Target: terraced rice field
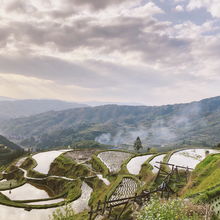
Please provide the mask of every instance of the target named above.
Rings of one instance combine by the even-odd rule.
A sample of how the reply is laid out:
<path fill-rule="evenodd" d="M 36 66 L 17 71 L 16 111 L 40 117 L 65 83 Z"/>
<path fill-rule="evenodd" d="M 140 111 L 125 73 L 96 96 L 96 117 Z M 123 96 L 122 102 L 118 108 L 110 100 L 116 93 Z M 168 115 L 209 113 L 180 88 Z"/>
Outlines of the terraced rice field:
<path fill-rule="evenodd" d="M 57 151 L 51 151 L 39 153 L 33 156 L 33 159 L 37 162 L 37 166 L 33 169 L 36 171 L 40 173 L 47 174 L 48 174 L 50 167 L 51 163 L 59 156 L 66 151 L 69 151 L 67 150 L 61 150 Z"/>
<path fill-rule="evenodd" d="M 152 172 L 155 173 L 159 172 L 158 171 L 158 170 L 155 166 L 154 168 L 155 165 L 159 167 L 160 165 L 155 162 L 162 162 L 165 156 L 165 154 L 163 154 L 158 156 L 157 156 L 153 158 L 150 162 L 150 163 L 153 167 L 153 168 Z"/>
<path fill-rule="evenodd" d="M 46 191 L 42 190 L 39 189 L 35 187 L 30 184 L 27 183 L 22 186 L 11 190 L 11 192 L 10 194 L 10 190 L 2 191 L 0 192 L 3 194 L 9 198 L 9 199 L 14 200 L 29 200 L 40 199 L 49 198 L 49 196 Z"/>
<path fill-rule="evenodd" d="M 19 160 L 18 161 L 16 164 L 17 167 L 20 167 L 24 161 L 25 161 L 27 157 L 24 157 Z"/>
<path fill-rule="evenodd" d="M 7 182 L 7 180 L 6 179 L 2 179 L 1 181 L 0 179 L 0 183 Z"/>
<path fill-rule="evenodd" d="M 38 220 L 48 220 L 49 218 L 48 216 L 52 214 L 56 209 L 55 208 L 47 209 L 34 209 L 29 212 L 24 210 L 25 209 L 11 207 L 0 205 L 0 214 L 1 220 Z"/>
<path fill-rule="evenodd" d="M 111 201 L 112 200 L 120 199 L 128 197 L 135 195 L 135 193 L 137 189 L 138 186 L 136 181 L 134 179 L 130 178 L 126 178 L 128 177 L 124 178 L 123 178 L 122 182 L 118 185 L 115 191 L 111 196 L 109 200 Z M 116 204 L 117 202 L 113 203 L 111 204 Z"/>
<path fill-rule="evenodd" d="M 98 154 L 98 158 L 106 165 L 110 172 L 119 172 L 121 168 L 122 163 L 130 157 L 132 155 L 129 153 L 123 152 L 109 151 L 105 151 L 107 152 L 102 152 Z"/>
<path fill-rule="evenodd" d="M 85 150 L 74 150 L 70 152 L 68 152 L 64 155 L 69 158 L 70 158 L 78 163 L 84 163 L 92 158 L 92 155 L 98 150 L 94 149 L 87 149 Z"/>
<path fill-rule="evenodd" d="M 219 196 L 215 198 L 214 198 L 210 201 L 211 207 L 211 208 L 218 217 L 220 218 L 220 196 Z"/>
<path fill-rule="evenodd" d="M 169 163 L 174 164 L 180 166 L 187 166 L 191 168 L 195 168 L 197 164 L 201 162 L 207 156 L 206 153 L 207 152 L 209 152 L 209 154 L 218 153 L 220 153 L 220 151 L 219 150 L 205 149 L 188 149 L 190 150 L 185 150 L 174 153 L 171 157 L 169 161 Z"/>
<path fill-rule="evenodd" d="M 110 184 L 109 180 L 103 177 L 102 174 L 97 174 L 97 177 L 101 180 L 107 185 L 111 185 Z"/>
<path fill-rule="evenodd" d="M 58 203 L 64 201 L 64 199 L 62 198 L 58 199 L 56 199 L 45 201 L 41 201 L 35 202 L 27 203 L 25 204 L 32 205 L 40 205 L 53 204 Z"/>
<path fill-rule="evenodd" d="M 134 175 L 138 175 L 141 169 L 142 164 L 149 159 L 152 155 L 146 155 L 142 156 L 138 156 L 133 158 L 128 162 L 127 167 L 127 168 L 129 172 L 130 173 Z"/>
<path fill-rule="evenodd" d="M 75 213 L 79 213 L 83 211 L 84 210 L 89 208 L 88 204 L 91 194 L 93 190 L 92 188 L 88 186 L 85 182 L 83 182 L 81 187 L 82 193 L 80 197 L 76 200 L 71 203 L 71 205 Z"/>
<path fill-rule="evenodd" d="M 39 210 L 32 210 L 28 213 L 22 209 L 14 208 L 0 205 L 0 219 L 14 220 L 15 218 L 18 220 L 30 220 L 28 219 L 37 220 L 39 219 L 44 220 L 48 219 L 48 215 L 52 214 L 55 208 Z M 210 153 L 219 153 L 220 151 L 209 149 L 190 149 L 178 152 L 172 155 L 169 162 L 182 166 L 188 166 L 193 168 L 202 160 L 206 157 L 207 150 Z M 1 191 L 5 195 L 12 200 L 29 200 L 50 198 L 46 191 L 39 189 L 27 183 L 22 186 L 11 190 Z M 98 158 L 106 165 L 111 172 L 119 172 L 124 161 L 131 157 L 131 153 L 116 151 L 106 151 L 98 154 Z M 125 198 L 133 196 L 137 190 L 138 186 L 138 182 L 136 180 L 129 177 L 124 177 L 121 182 L 116 188 L 114 192 L 110 197 L 110 201 L 113 200 Z M 33 156 L 37 163 L 37 165 L 34 169 L 39 172 L 47 174 L 50 168 L 50 165 L 56 157 L 67 151 L 65 150 L 61 150 L 57 151 L 52 151 L 40 153 Z M 82 193 L 80 197 L 75 201 L 72 202 L 71 205 L 75 213 L 79 213 L 87 209 L 89 209 L 88 204 L 93 189 L 84 182 L 83 182 L 81 187 Z M 127 164 L 127 168 L 130 173 L 134 175 L 138 175 L 142 164 L 149 159 L 153 155 L 145 155 L 143 156 L 137 156 L 131 159 Z M 73 154 L 71 150 L 66 155 L 79 163 L 84 163 L 89 160 L 94 152 L 86 152 L 85 156 L 82 151 L 75 151 Z M 26 203 L 32 205 L 42 205 L 59 203 L 65 199 L 62 198 L 45 201 Z M 158 169 L 153 166 L 155 165 L 160 166 L 156 162 L 163 161 L 165 154 L 156 157 L 149 162 L 153 167 L 153 173 L 157 173 Z M 215 212 L 220 214 L 220 196 L 212 201 L 212 208 Z M 96 176 L 103 181 L 106 185 L 110 185 L 110 182 L 100 174 Z M 15 163 L 18 167 L 23 163 L 26 158 L 22 158 Z M 53 177 L 70 180 L 68 181 L 73 181 L 73 179 L 65 177 L 55 176 Z M 0 186 L 9 183 L 4 179 L 0 181 Z M 19 168 L 25 172 L 24 176 L 28 179 L 26 170 Z M 115 204 L 120 202 L 115 202 Z"/>

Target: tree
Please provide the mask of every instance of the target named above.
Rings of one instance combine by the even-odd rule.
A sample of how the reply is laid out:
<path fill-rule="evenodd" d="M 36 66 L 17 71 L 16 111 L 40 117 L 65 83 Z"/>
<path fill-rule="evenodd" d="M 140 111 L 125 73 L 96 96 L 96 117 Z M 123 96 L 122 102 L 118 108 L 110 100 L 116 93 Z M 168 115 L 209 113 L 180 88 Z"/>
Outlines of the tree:
<path fill-rule="evenodd" d="M 140 139 L 140 137 L 137 137 L 136 141 L 134 142 L 134 146 L 133 146 L 136 151 L 139 152 L 140 149 L 143 149 L 142 143 Z"/>

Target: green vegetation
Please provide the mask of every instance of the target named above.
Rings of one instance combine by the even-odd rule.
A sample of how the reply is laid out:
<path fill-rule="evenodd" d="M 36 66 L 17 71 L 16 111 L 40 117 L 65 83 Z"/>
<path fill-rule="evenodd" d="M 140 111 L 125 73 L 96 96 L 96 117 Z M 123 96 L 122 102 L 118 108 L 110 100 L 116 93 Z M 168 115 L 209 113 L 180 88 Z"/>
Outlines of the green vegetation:
<path fill-rule="evenodd" d="M 136 141 L 134 142 L 134 146 L 133 146 L 135 150 L 135 151 L 139 152 L 140 149 L 143 149 L 142 143 L 140 139 L 140 137 L 137 137 Z"/>
<path fill-rule="evenodd" d="M 23 171 L 22 171 L 15 166 L 13 165 L 9 166 L 6 170 L 6 172 L 8 173 L 4 174 L 4 178 L 10 180 L 12 180 L 13 179 L 18 181 L 19 182 L 24 180 L 23 173 Z"/>
<path fill-rule="evenodd" d="M 120 217 L 120 220 L 134 220 L 133 215 L 132 217 L 133 213 L 132 206 L 131 204 L 129 205 L 128 205 L 126 209 L 125 209 L 123 213 Z M 119 206 L 119 207 L 114 208 L 112 212 L 112 214 L 110 218 L 110 219 L 107 217 L 104 218 L 104 220 L 115 220 L 117 216 L 118 217 L 120 215 L 123 209 L 123 206 Z"/>
<path fill-rule="evenodd" d="M 0 204 L 7 205 L 5 206 L 20 207 L 30 209 L 43 209 L 47 208 L 58 207 L 63 205 L 66 203 L 71 202 L 75 200 L 80 197 L 81 193 L 81 182 L 82 181 L 78 180 L 71 182 L 67 181 L 58 179 L 48 178 L 48 180 L 42 181 L 30 181 L 30 183 L 37 187 L 37 188 L 46 190 L 49 194 L 50 194 L 51 198 L 41 199 L 36 200 L 16 201 L 9 200 L 7 197 L 0 193 Z M 27 202 L 40 201 L 45 201 L 62 197 L 64 196 L 66 197 L 66 201 L 64 201 L 52 204 L 40 205 L 30 205 L 26 204 Z"/>
<path fill-rule="evenodd" d="M 2 173 L 6 168 L 6 167 L 2 165 L 2 167 L 0 164 L 0 180 L 3 179 L 3 174 Z"/>
<path fill-rule="evenodd" d="M 36 178 L 46 178 L 48 175 L 40 173 L 32 169 L 29 169 L 27 173 L 28 178 L 29 177 Z"/>
<path fill-rule="evenodd" d="M 27 157 L 23 163 L 22 163 L 20 167 L 26 170 L 28 170 L 32 169 L 37 166 L 37 162 L 30 156 L 28 157 Z"/>
<path fill-rule="evenodd" d="M 72 219 L 77 220 L 84 220 L 88 219 L 88 213 L 87 211 L 77 214 L 75 214 L 72 208 L 70 207 L 72 206 L 66 205 L 65 207 L 56 209 L 50 217 L 50 220 L 74 220 Z"/>
<path fill-rule="evenodd" d="M 130 136 L 131 132 L 146 131 L 146 137 L 142 139 L 143 146 L 158 147 L 162 145 L 166 147 L 173 148 L 197 145 L 204 146 L 212 146 L 217 145 L 220 141 L 219 131 L 220 127 L 220 97 L 214 97 L 216 98 L 206 99 L 199 102 L 184 104 L 151 107 L 145 106 L 122 106 L 112 105 L 89 108 L 72 109 L 59 112 L 51 112 L 25 118 L 6 121 L 0 124 L 0 129 L 8 135 L 22 137 L 24 146 L 33 146 L 39 149 L 51 148 L 57 146 L 74 146 L 83 147 L 88 144 L 78 144 L 82 141 L 89 141 L 91 146 L 96 145 L 91 143 L 103 134 L 111 134 L 111 139 L 108 143 L 114 143 L 114 137 L 123 136 L 124 142 L 131 145 L 134 139 Z"/>
<path fill-rule="evenodd" d="M 83 149 L 87 148 L 88 150 L 88 148 L 95 149 L 95 148 L 100 149 L 110 149 L 114 146 L 109 145 L 101 144 L 93 140 L 84 140 L 82 141 L 76 142 L 71 145 L 72 148 L 77 149 Z"/>
<path fill-rule="evenodd" d="M 81 189 L 82 181 L 78 179 L 73 182 L 71 183 L 68 183 L 68 185 L 65 185 L 65 186 L 67 193 L 67 201 L 73 201 L 79 198 L 80 197 L 82 192 L 81 193 Z"/>
<path fill-rule="evenodd" d="M 104 201 L 105 197 L 105 193 L 107 190 L 109 186 L 107 186 L 103 183 L 102 179 L 101 181 L 98 177 L 91 177 L 93 178 L 88 178 L 84 180 L 93 190 L 93 191 L 90 198 L 89 203 L 90 207 L 91 205 L 95 205 L 97 204 L 99 200 Z"/>
<path fill-rule="evenodd" d="M 49 175 L 64 176 L 70 178 L 76 178 L 92 176 L 94 175 L 85 165 L 76 163 L 75 161 L 70 158 L 69 158 L 64 155 L 60 155 L 60 156 L 56 158 L 53 162 L 50 167 L 49 173 L 48 173 Z"/>
<path fill-rule="evenodd" d="M 18 181 L 14 179 L 10 180 L 3 182 L 0 183 L 0 190 L 8 190 L 16 188 L 21 186 L 25 184 L 26 182 L 25 180 L 21 181 Z"/>
<path fill-rule="evenodd" d="M 201 220 L 204 216 L 200 214 L 202 213 L 198 213 L 199 210 L 196 210 L 196 206 L 192 204 L 188 204 L 183 201 L 178 199 L 165 201 L 160 200 L 156 199 L 151 199 L 151 200 L 147 205 L 143 207 L 140 213 L 137 218 L 137 220 Z"/>
<path fill-rule="evenodd" d="M 190 180 L 184 192 L 185 196 L 192 197 L 197 197 L 197 200 L 204 201 L 208 201 L 215 196 L 219 194 L 220 194 L 220 174 L 219 170 L 220 164 L 220 154 L 213 154 L 215 155 L 210 155 L 200 163 L 198 164 L 196 168 L 192 173 L 191 179 Z"/>
<path fill-rule="evenodd" d="M 139 184 L 136 191 L 138 194 L 145 190 L 154 189 L 160 185 L 164 177 L 160 176 L 154 181 L 156 175 L 152 173 L 152 167 L 149 163 L 154 157 L 163 153 L 153 155 L 142 165 L 139 175 L 129 175 L 126 166 L 130 159 L 135 156 L 139 156 L 144 154 L 131 154 L 131 157 L 124 161 L 119 172 L 115 173 L 110 173 L 108 169 L 97 156 L 99 152 L 95 150 L 91 159 L 91 154 L 84 154 L 83 150 L 71 155 L 67 153 L 61 155 L 55 159 L 51 165 L 48 176 L 36 172 L 32 169 L 36 166 L 36 161 L 29 156 L 20 166 L 28 171 L 28 176 L 36 177 L 40 178 L 47 177 L 42 179 L 28 179 L 27 182 L 40 189 L 47 191 L 51 198 L 35 200 L 36 201 L 45 201 L 57 198 L 65 198 L 65 201 L 54 204 L 42 205 L 28 205 L 27 202 L 33 202 L 33 200 L 27 201 L 12 201 L 0 193 L 0 204 L 29 209 L 33 208 L 40 209 L 52 207 L 57 207 L 68 203 L 78 199 L 81 195 L 81 187 L 83 181 L 89 185 L 93 190 L 89 202 L 89 206 L 96 206 L 99 200 L 104 201 L 106 197 L 108 200 L 112 195 L 115 196 L 121 195 L 121 192 L 115 193 L 116 189 L 122 189 L 123 195 L 128 193 L 122 188 L 117 188 L 124 178 L 131 178 Z M 194 198 L 194 202 L 206 202 L 220 194 L 220 174 L 219 170 L 220 164 L 220 154 L 209 155 L 209 156 L 199 164 L 193 172 L 190 179 L 185 188 L 180 190 L 182 197 Z M 160 219 L 165 220 L 179 219 L 180 220 L 199 220 L 203 212 L 198 206 L 191 203 L 180 200 L 170 200 L 166 202 L 162 200 L 154 199 L 142 209 L 137 218 L 135 214 L 137 207 L 130 203 L 120 218 L 122 220 L 129 220 L 136 219 L 140 220 L 155 219 L 160 215 Z M 9 186 L 16 187 L 25 183 L 23 176 L 23 172 L 16 167 L 15 162 L 6 168 L 9 181 L 0 184 L 0 189 L 8 189 Z M 88 219 L 88 211 L 77 214 L 76 215 L 68 205 L 64 208 L 56 210 L 51 217 L 51 220 Z M 180 189 L 178 185 L 183 185 L 186 183 L 185 172 L 180 170 L 177 183 L 174 175 L 172 178 L 169 185 L 175 192 L 179 192 Z M 124 206 L 113 208 L 111 220 L 120 214 Z M 110 185 L 105 185 L 104 182 L 97 177 L 97 173 L 101 173 L 110 181 Z M 167 162 L 171 156 L 175 151 L 168 151 L 163 161 Z M 88 166 L 76 162 L 73 158 L 81 158 Z M 65 179 L 49 176 L 63 176 L 74 179 L 73 181 Z M 92 160 L 86 161 L 87 156 Z M 168 166 L 163 168 L 168 170 Z M 1 167 L 2 170 L 6 167 Z"/>
<path fill-rule="evenodd" d="M 153 181 L 155 176 L 152 172 L 152 167 L 149 163 L 145 162 L 142 166 L 140 172 L 138 176 L 139 180 L 140 180 L 145 184 L 142 187 L 143 190 L 147 190 L 150 189 L 153 183 Z"/>
<path fill-rule="evenodd" d="M 153 167 L 152 166 L 149 162 L 155 158 L 156 157 L 162 154 L 165 154 L 163 153 L 157 153 L 159 154 L 155 154 L 149 158 L 148 159 L 147 161 L 146 161 L 142 164 L 140 172 L 138 176 L 139 180 L 141 180 L 144 184 L 141 189 L 144 190 L 148 190 L 152 188 L 153 187 L 155 187 L 154 180 L 156 176 L 155 175 L 152 171 Z"/>
<path fill-rule="evenodd" d="M 24 154 L 24 150 L 20 147 L 14 143 L 10 141 L 6 138 L 0 135 L 0 166 L 6 164 L 10 163 L 13 160 Z"/>
<path fill-rule="evenodd" d="M 70 200 L 74 200 L 75 194 L 74 196 L 74 192 L 78 192 L 76 193 L 76 197 L 81 194 L 81 183 L 80 179 L 77 179 L 73 181 L 71 181 L 59 178 L 52 177 L 48 177 L 48 178 L 40 180 L 28 180 L 29 183 L 40 189 L 46 190 L 50 197 L 58 197 L 65 194 L 66 197 Z"/>
<path fill-rule="evenodd" d="M 1 193 L 0 194 L 0 204 L 13 207 L 22 208 L 29 210 L 34 209 L 44 209 L 58 207 L 65 204 L 65 200 L 64 202 L 55 203 L 53 204 L 37 205 L 30 205 L 20 202 L 10 200 L 5 196 Z"/>
<path fill-rule="evenodd" d="M 100 173 L 102 173 L 104 177 L 108 175 L 109 174 L 109 170 L 108 169 L 96 155 L 93 155 L 91 160 L 90 162 L 92 165 L 93 169 Z"/>

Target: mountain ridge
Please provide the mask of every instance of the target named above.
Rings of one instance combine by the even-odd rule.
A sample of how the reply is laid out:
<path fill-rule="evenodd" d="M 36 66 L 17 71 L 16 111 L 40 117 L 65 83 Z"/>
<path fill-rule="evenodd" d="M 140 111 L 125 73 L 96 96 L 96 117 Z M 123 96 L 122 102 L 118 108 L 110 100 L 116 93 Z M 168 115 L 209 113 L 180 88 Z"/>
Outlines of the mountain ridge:
<path fill-rule="evenodd" d="M 45 100 L 41 99 L 37 100 L 29 99 L 25 99 L 27 100 L 8 100 L 0 101 L 0 119 L 6 119 L 22 117 L 29 116 L 52 110 L 61 110 L 73 108 L 78 108 L 88 106 L 84 104 L 83 104 L 67 102 L 58 100 Z"/>
<path fill-rule="evenodd" d="M 85 140 L 95 140 L 101 143 L 106 144 L 120 145 L 125 144 L 132 144 L 136 137 L 140 136 L 143 142 L 146 146 L 159 145 L 157 146 L 178 145 L 191 145 L 195 144 L 206 145 L 213 145 L 220 142 L 220 96 L 215 97 L 189 103 L 158 106 L 129 106 L 109 105 L 94 107 L 87 107 L 72 109 L 61 111 L 53 111 L 28 117 L 5 121 L 0 125 L 0 129 L 3 134 L 16 140 L 25 145 L 32 145 L 40 148 L 73 144 L 75 142 Z"/>

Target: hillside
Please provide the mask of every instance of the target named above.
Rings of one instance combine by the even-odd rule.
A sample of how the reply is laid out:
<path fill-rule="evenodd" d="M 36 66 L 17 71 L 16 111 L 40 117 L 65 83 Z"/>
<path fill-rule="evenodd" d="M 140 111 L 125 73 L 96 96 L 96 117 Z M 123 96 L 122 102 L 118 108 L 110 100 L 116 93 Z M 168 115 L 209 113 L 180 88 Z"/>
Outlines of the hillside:
<path fill-rule="evenodd" d="M 121 145 L 122 144 L 132 144 L 138 135 L 146 146 L 158 146 L 171 145 L 175 146 L 184 145 L 202 145 L 207 146 L 214 145 L 220 142 L 220 96 L 215 98 L 205 99 L 198 102 L 192 102 L 192 103 L 150 107 L 146 106 L 124 106 L 110 105 L 95 107 L 91 107 L 72 109 L 57 112 L 53 111 L 28 117 L 5 121 L 0 126 L 1 132 L 14 140 L 18 141 L 24 145 L 32 145 L 40 148 L 64 145 L 68 145 L 81 140 L 95 140 L 105 144 Z"/>
<path fill-rule="evenodd" d="M 6 163 L 10 162 L 13 159 L 19 156 L 23 153 L 23 149 L 14 143 L 10 141 L 6 138 L 0 135 L 0 165 Z"/>
<path fill-rule="evenodd" d="M 218 154 L 213 154 L 215 155 L 210 155 L 199 164 L 198 164 L 196 168 L 192 173 L 192 175 L 188 184 L 185 190 L 185 196 L 193 197 L 196 198 L 202 202 L 203 200 L 203 202 L 207 201 L 220 194 L 220 174 L 219 170 L 220 162 L 220 155 Z"/>
<path fill-rule="evenodd" d="M 0 96 L 0 119 L 5 119 L 16 118 L 20 117 L 29 116 L 40 113 L 50 111 L 52 110 L 57 111 L 73 108 L 85 107 L 86 105 L 82 104 L 66 102 L 57 100 L 9 100 L 6 98 L 1 98 Z"/>

